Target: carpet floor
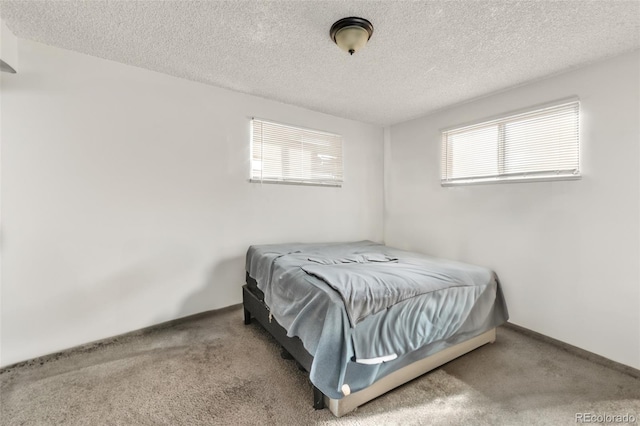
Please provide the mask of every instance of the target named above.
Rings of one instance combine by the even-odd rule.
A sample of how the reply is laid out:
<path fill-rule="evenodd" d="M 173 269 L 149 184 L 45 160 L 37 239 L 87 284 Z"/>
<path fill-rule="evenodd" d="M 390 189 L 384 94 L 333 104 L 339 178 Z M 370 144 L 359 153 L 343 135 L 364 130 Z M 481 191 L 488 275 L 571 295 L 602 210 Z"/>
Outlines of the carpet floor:
<path fill-rule="evenodd" d="M 327 410 L 312 409 L 312 390 L 306 374 L 292 362 L 281 358 L 278 344 L 256 323 L 244 326 L 240 307 L 196 317 L 175 325 L 127 335 L 110 341 L 4 369 L 0 375 L 1 425 L 8 425 L 285 425 L 325 424 L 330 425 L 365 425 L 408 424 L 443 425 L 461 424 L 480 425 L 576 425 L 576 413 L 611 416 L 628 414 L 640 420 L 640 379 L 576 356 L 560 348 L 505 327 L 498 328 L 497 342 L 478 349 L 384 395 L 341 418 L 336 418 Z"/>

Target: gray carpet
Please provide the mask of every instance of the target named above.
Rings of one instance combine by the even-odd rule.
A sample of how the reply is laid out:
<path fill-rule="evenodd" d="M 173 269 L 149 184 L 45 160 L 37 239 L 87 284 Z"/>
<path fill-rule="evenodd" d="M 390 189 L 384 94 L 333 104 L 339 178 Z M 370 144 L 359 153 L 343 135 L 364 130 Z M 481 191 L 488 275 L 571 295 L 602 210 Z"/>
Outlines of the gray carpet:
<path fill-rule="evenodd" d="M 416 424 L 465 424 L 482 425 L 546 424 L 551 425 L 576 424 L 575 413 L 610 414 L 630 414 L 640 419 L 640 379 L 592 362 L 509 328 L 499 327 L 497 343 L 483 347 L 397 389 L 363 406 L 339 420 L 327 410 L 315 411 L 311 405 L 311 387 L 305 374 L 291 361 L 281 359 L 278 344 L 258 325 L 243 326 L 241 308 L 234 308 L 194 318 L 172 326 L 124 336 L 114 340 L 2 370 L 1 375 L 1 424 L 6 425 L 130 425 L 182 425 L 326 424 L 347 425 Z"/>

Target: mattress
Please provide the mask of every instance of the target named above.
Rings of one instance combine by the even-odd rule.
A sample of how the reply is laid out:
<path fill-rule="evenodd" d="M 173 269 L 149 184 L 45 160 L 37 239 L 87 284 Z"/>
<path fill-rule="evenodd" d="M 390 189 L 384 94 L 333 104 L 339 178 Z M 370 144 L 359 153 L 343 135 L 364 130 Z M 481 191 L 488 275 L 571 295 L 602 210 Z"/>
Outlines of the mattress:
<path fill-rule="evenodd" d="M 494 328 L 508 319 L 508 312 L 496 274 L 487 268 L 432 257 L 405 251 L 368 241 L 345 243 L 313 244 L 284 244 L 251 246 L 247 253 L 246 271 L 256 282 L 272 315 L 286 330 L 289 337 L 299 336 L 305 348 L 314 358 L 310 373 L 311 382 L 331 399 L 339 399 L 349 393 L 361 390 L 387 375 L 416 361 Z"/>

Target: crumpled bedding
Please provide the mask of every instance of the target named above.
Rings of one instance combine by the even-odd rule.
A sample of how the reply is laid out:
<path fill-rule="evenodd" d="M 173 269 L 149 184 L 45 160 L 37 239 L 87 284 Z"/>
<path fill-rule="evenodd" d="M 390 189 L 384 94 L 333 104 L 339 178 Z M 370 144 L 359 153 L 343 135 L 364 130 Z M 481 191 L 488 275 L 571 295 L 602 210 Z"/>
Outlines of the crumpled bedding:
<path fill-rule="evenodd" d="M 369 241 L 351 243 L 262 245 L 250 247 L 247 254 L 247 271 L 256 281 L 274 318 L 287 330 L 289 337 L 298 336 L 314 359 L 310 375 L 311 381 L 326 395 L 335 399 L 343 398 L 342 385 L 347 383 L 353 392 L 364 388 L 380 378 L 414 361 L 500 325 L 508 319 L 507 308 L 495 273 L 486 268 L 436 258 L 392 248 Z"/>

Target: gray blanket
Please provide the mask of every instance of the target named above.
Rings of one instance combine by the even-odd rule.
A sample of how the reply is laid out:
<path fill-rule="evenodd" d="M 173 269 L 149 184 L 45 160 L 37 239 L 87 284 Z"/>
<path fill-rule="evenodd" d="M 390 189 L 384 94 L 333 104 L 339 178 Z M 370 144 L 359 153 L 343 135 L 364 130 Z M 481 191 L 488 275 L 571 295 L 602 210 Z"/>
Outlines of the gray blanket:
<path fill-rule="evenodd" d="M 454 287 L 486 285 L 493 280 L 493 275 L 488 270 L 469 265 L 423 259 L 396 259 L 394 263 L 377 261 L 357 263 L 337 263 L 326 265 L 306 265 L 300 266 L 305 272 L 319 278 L 337 291 L 342 296 L 348 316 L 353 327 L 370 315 L 380 312 L 406 299 Z"/>
<path fill-rule="evenodd" d="M 488 269 L 407 252 L 367 241 L 352 243 L 324 244 L 294 244 L 251 246 L 247 254 L 247 270 L 265 294 L 265 301 L 277 321 L 287 329 L 289 336 L 298 336 L 314 359 L 310 376 L 313 384 L 331 398 L 342 398 L 341 388 L 346 382 L 353 391 L 360 390 L 382 377 L 416 360 L 488 330 L 506 321 L 508 314 L 496 276 Z"/>

